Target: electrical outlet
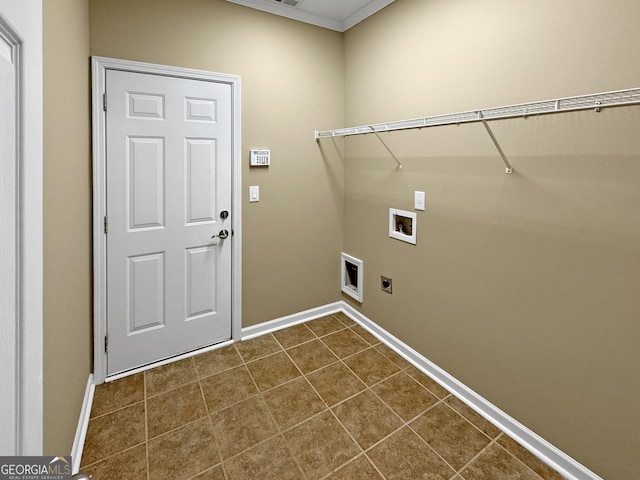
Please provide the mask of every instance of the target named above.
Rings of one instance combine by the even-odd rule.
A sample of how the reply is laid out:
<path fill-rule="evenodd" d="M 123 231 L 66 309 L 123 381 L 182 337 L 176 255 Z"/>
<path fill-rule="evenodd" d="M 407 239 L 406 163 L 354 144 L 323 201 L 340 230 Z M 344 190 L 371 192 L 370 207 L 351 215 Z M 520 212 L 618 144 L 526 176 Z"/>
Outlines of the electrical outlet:
<path fill-rule="evenodd" d="M 392 294 L 392 279 L 388 277 L 382 276 L 381 277 L 381 289 L 386 292 L 390 294 Z"/>

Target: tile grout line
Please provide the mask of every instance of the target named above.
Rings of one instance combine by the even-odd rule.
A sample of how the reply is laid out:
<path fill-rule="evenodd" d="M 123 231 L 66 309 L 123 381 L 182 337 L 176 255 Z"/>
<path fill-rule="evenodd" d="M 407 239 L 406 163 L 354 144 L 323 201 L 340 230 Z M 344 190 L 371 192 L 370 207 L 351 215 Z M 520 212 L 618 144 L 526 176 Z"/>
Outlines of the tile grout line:
<path fill-rule="evenodd" d="M 308 475 L 294 451 L 290 443 L 285 437 L 284 432 L 289 431 L 298 426 L 308 419 L 320 414 L 320 412 L 286 429 L 281 428 L 274 416 L 264 396 L 265 393 L 297 380 L 299 378 L 297 377 L 268 390 L 262 391 L 259 390 L 265 404 L 268 412 L 282 439 L 285 443 L 291 457 L 292 458 L 305 479 L 308 479 Z M 287 357 L 294 365 L 298 370 L 303 378 L 308 382 L 302 371 L 291 357 L 284 346 L 280 343 L 273 333 L 272 335 L 274 339 L 282 348 Z"/>
<path fill-rule="evenodd" d="M 159 438 L 174 433 L 179 430 L 186 426 L 188 426 L 200 421 L 201 421 L 210 415 L 204 415 L 200 417 L 189 421 L 162 433 L 157 435 L 150 439 L 150 441 L 154 441 Z M 142 444 L 141 442 L 139 445 Z"/>
<path fill-rule="evenodd" d="M 323 402 L 327 406 L 323 411 L 309 417 L 298 423 L 283 430 L 278 424 L 273 417 L 271 411 L 268 409 L 269 414 L 280 435 L 282 435 L 284 431 L 289 431 L 308 420 L 322 413 L 327 410 L 331 410 L 331 407 L 324 402 L 313 385 L 311 384 L 306 375 L 295 362 L 290 356 L 286 350 L 274 336 L 277 343 L 281 345 L 282 349 L 286 354 L 288 358 L 292 361 L 294 365 L 299 371 L 301 375 L 287 382 L 283 383 L 263 392 L 258 388 L 254 378 L 250 371 L 249 371 L 247 367 L 247 370 L 256 388 L 257 393 L 266 404 L 266 401 L 263 394 L 267 392 L 277 388 L 281 386 L 294 381 L 301 377 L 304 378 L 307 383 Z M 144 402 L 145 414 L 145 445 L 146 449 L 147 471 L 147 476 L 150 477 L 149 464 L 149 437 L 148 412 L 147 403 L 149 399 L 165 394 L 169 394 L 173 391 L 196 382 L 187 383 L 163 392 L 157 394 L 152 397 L 149 397 L 147 390 L 147 384 L 146 371 L 144 374 L 144 383 L 143 381 L 144 389 L 143 400 L 140 402 L 135 402 L 119 409 L 113 410 L 115 411 L 123 409 L 135 404 Z M 204 393 L 202 387 L 201 380 L 204 378 L 208 378 L 209 376 L 205 377 L 201 377 L 196 366 L 195 367 L 195 362 L 192 358 L 192 365 L 196 374 L 196 381 L 198 381 L 201 394 L 205 405 L 205 409 L 211 421 L 211 413 L 204 397 Z M 237 349 L 235 350 L 239 357 L 242 364 L 246 369 L 248 363 L 262 359 L 279 352 L 274 352 L 247 362 L 239 353 Z M 157 437 L 173 432 L 185 426 L 193 423 L 201 419 L 199 418 L 170 430 L 159 435 Z M 332 332 L 331 332 L 323 336 L 327 336 L 333 333 L 344 330 L 346 328 L 342 328 Z M 338 363 L 343 363 L 340 358 L 337 358 L 336 361 L 331 363 L 331 365 Z M 309 330 L 316 338 L 310 341 L 317 339 L 322 339 L 312 332 L 309 328 Z M 227 408 L 242 402 L 237 402 L 223 408 Z M 219 457 L 221 458 L 222 454 L 220 449 L 218 447 Z M 299 466 L 297 459 L 291 451 L 292 456 L 296 461 Z M 217 435 L 214 428 L 214 435 L 218 443 Z M 344 402 L 340 402 L 332 406 L 334 407 Z M 327 366 L 326 365 L 313 371 L 316 371 Z M 226 371 L 237 367 L 232 367 L 229 369 L 223 370 Z M 302 344 L 294 345 L 290 348 L 301 345 Z M 220 462 L 224 466 L 224 459 Z M 364 348 L 362 351 L 366 350 L 371 347 Z M 357 395 L 363 391 L 360 391 L 353 396 Z M 340 424 L 344 428 L 341 422 L 337 419 Z M 227 474 L 223 466 L 223 471 L 225 471 L 225 475 Z M 356 458 L 357 457 L 353 457 L 350 461 Z M 365 383 L 365 389 L 368 388 Z M 250 395 L 252 396 L 246 398 L 250 398 L 255 395 Z M 223 373 L 223 371 L 215 373 Z M 323 341 L 322 344 L 326 346 Z M 244 453 L 244 451 L 237 454 Z M 348 431 L 346 432 L 351 436 Z M 357 352 L 355 355 L 361 352 Z M 347 401 L 348 399 L 343 400 Z M 303 344 L 307 342 L 303 342 Z M 241 400 L 243 401 L 247 399 Z M 335 416 L 336 415 L 331 412 Z M 304 470 L 300 469 L 304 472 Z"/>
<path fill-rule="evenodd" d="M 501 437 L 505 436 L 511 438 L 502 431 L 501 434 L 496 437 L 495 442 L 498 448 L 499 448 L 515 459 L 518 462 L 524 466 L 524 467 L 542 480 L 544 480 L 544 477 L 536 472 L 528 465 L 521 459 L 505 447 L 501 445 L 498 441 Z"/>
<path fill-rule="evenodd" d="M 463 471 L 473 463 L 489 449 L 492 445 L 497 444 L 497 440 L 504 434 L 502 432 L 493 439 L 471 459 L 464 465 L 458 470 L 458 474 L 464 479 L 466 478 L 462 474 Z"/>
<path fill-rule="evenodd" d="M 498 442 L 503 437 L 510 438 L 505 432 L 499 431 L 495 438 L 491 438 L 488 434 L 484 433 L 481 429 L 459 412 L 452 407 L 452 409 L 483 434 L 490 439 L 490 442 L 475 455 L 475 456 L 459 469 L 458 474 L 464 479 L 462 475 L 462 471 L 473 463 L 493 445 L 507 453 L 511 457 L 521 464 L 542 480 L 544 480 L 544 477 L 538 473 L 521 459 Z"/>
<path fill-rule="evenodd" d="M 451 478 L 452 478 L 458 473 L 458 469 L 457 469 L 452 465 L 433 447 L 414 429 L 411 425 L 407 424 L 407 427 L 440 459 L 454 472 Z M 438 405 L 443 402 L 443 398 L 433 406 L 434 407 Z"/>
<path fill-rule="evenodd" d="M 330 480 L 330 479 L 333 475 L 355 460 L 364 456 L 364 452 L 361 451 L 361 452 L 354 456 L 350 458 L 344 463 L 332 470 L 323 474 L 319 477 L 319 480 Z"/>
<path fill-rule="evenodd" d="M 182 424 L 156 435 L 152 438 L 149 438 L 148 419 L 147 412 L 149 408 L 145 408 L 146 427 L 147 447 L 148 480 L 151 480 L 150 468 L 149 445 L 150 441 L 163 437 L 169 434 L 172 434 L 185 427 L 196 423 L 203 420 L 205 417 L 209 417 L 209 421 L 211 422 L 206 403 L 200 382 L 200 378 L 193 357 L 190 357 L 191 361 L 191 365 L 196 376 L 196 380 L 179 385 L 179 386 L 149 397 L 147 393 L 145 380 L 145 405 L 148 400 L 154 399 L 162 395 L 171 394 L 180 389 L 198 383 L 199 390 L 200 390 L 206 413 L 202 416 Z M 211 425 L 214 439 L 216 441 L 215 431 Z M 195 476 L 199 475 L 204 472 L 198 472 Z M 219 464 L 217 464 L 209 468 L 213 468 Z"/>
<path fill-rule="evenodd" d="M 114 458 L 126 452 L 128 452 L 145 444 L 145 441 L 139 443 L 132 446 L 126 448 L 113 454 L 103 458 L 90 464 L 82 464 L 81 469 L 87 469 L 95 466 L 101 463 Z"/>
<path fill-rule="evenodd" d="M 297 424 L 291 427 L 291 429 L 295 428 L 311 419 L 328 411 L 346 433 L 353 443 L 361 451 L 356 456 L 351 457 L 345 462 L 332 470 L 325 473 L 319 478 L 324 479 L 336 472 L 364 454 L 364 450 L 353 436 L 337 416 L 332 409 L 344 402 L 339 402 L 331 407 L 328 405 L 304 372 L 303 372 L 291 357 L 291 360 L 301 372 L 304 379 L 318 397 L 325 405 L 326 409 L 305 419 Z M 341 358 L 318 336 L 312 331 L 317 338 L 311 341 L 319 340 L 321 344 L 336 356 L 337 360 L 312 371 L 308 373 L 312 373 L 332 365 L 339 363 L 343 363 Z M 322 337 L 325 337 L 349 328 L 345 327 L 329 333 Z M 362 393 L 366 389 L 359 392 L 350 398 Z M 337 320 L 344 325 L 338 318 Z M 293 348 L 300 345 L 290 347 Z"/>
<path fill-rule="evenodd" d="M 483 448 L 473 459 L 460 469 L 460 472 L 481 455 L 490 445 L 495 443 L 498 447 L 508 453 L 512 457 L 519 463 L 525 466 L 527 470 L 534 474 L 538 479 L 542 480 L 546 480 L 546 477 L 538 473 L 522 459 L 520 458 L 514 453 L 510 451 L 505 447 L 498 443 L 498 439 L 502 437 L 510 438 L 512 440 L 518 445 L 523 446 L 520 443 L 513 439 L 503 431 L 500 428 L 496 427 L 499 432 L 495 438 L 493 438 L 487 433 L 478 425 L 465 415 L 452 406 L 445 402 L 446 398 L 451 397 L 458 398 L 445 388 L 448 394 L 444 397 L 440 399 L 440 397 L 434 392 L 424 385 L 421 385 L 439 399 L 439 402 L 433 405 L 430 409 L 434 407 L 439 403 L 443 403 L 447 406 L 458 415 L 471 425 L 482 434 L 487 437 L 490 441 L 488 445 Z M 554 472 L 559 473 L 559 472 L 549 465 L 544 463 L 542 464 L 549 468 Z M 401 370 L 405 371 L 412 367 L 411 363 L 409 366 Z M 354 325 L 362 327 L 357 321 Z M 462 478 L 461 472 L 456 473 Z M 385 345 L 384 342 L 379 342 L 379 344 Z M 409 376 L 413 378 L 417 381 L 410 373 Z M 394 361 L 390 359 L 391 358 L 384 356 L 393 362 Z M 414 364 L 412 368 L 417 368 Z M 431 446 L 427 444 L 430 447 L 435 451 Z M 427 377 L 431 378 L 428 374 Z M 423 374 L 425 372 L 420 372 Z M 367 333 L 369 333 L 366 329 Z M 427 412 L 425 411 L 423 414 Z"/>
<path fill-rule="evenodd" d="M 405 371 L 408 367 L 402 368 L 390 359 L 380 352 L 379 353 L 386 359 L 400 369 L 391 375 L 371 385 L 364 383 L 365 389 L 333 405 L 330 409 L 333 414 L 333 409 L 368 390 L 400 420 L 401 426 L 391 432 L 383 437 L 366 449 L 363 449 L 356 440 L 357 446 L 362 449 L 370 462 L 380 474 L 384 477 L 375 464 L 369 457 L 368 453 L 374 448 L 385 441 L 407 426 L 432 452 L 454 471 L 454 476 L 458 471 L 451 465 L 408 424 L 437 406 L 442 403 L 446 405 L 444 401 L 450 394 L 442 398 L 437 395 L 419 382 Z M 422 388 L 431 394 L 437 401 L 417 415 L 406 421 L 383 399 L 373 390 L 373 388 L 400 374 L 403 373 L 407 375 Z M 372 348 L 377 351 L 375 348 L 376 344 L 364 349 L 357 353 L 345 358 L 349 358 Z M 351 435 L 348 430 L 334 413 L 336 418 L 351 437 Z M 344 365 L 361 381 L 360 377 L 354 372 L 343 362 Z M 353 457 L 348 463 L 357 457 Z"/>
<path fill-rule="evenodd" d="M 202 475 L 209 472 L 213 471 L 217 466 L 222 466 L 220 465 L 215 465 L 211 467 L 209 467 L 201 472 L 198 473 L 183 480 L 195 480 Z M 227 478 L 223 471 L 223 478 L 226 480 Z"/>
<path fill-rule="evenodd" d="M 382 443 L 396 433 L 409 425 L 396 412 L 373 391 L 373 387 L 382 383 L 390 378 L 399 374 L 405 370 L 402 368 L 375 348 L 380 342 L 372 344 L 360 335 L 349 326 L 345 328 L 350 330 L 366 343 L 368 346 L 357 352 L 347 356 L 341 357 L 328 346 L 322 339 L 345 329 L 340 329 L 318 338 L 328 349 L 338 356 L 339 362 L 361 382 L 366 388 L 340 401 L 328 408 L 331 413 L 355 444 L 361 451 L 361 453 L 351 458 L 340 466 L 321 477 L 325 479 L 327 475 L 331 475 L 361 456 L 365 456 L 370 463 L 382 478 L 387 478 L 379 469 L 377 465 L 372 461 L 367 452 L 371 451 L 374 447 Z M 366 449 L 363 448 L 334 412 L 334 409 L 367 391 L 369 391 L 378 399 L 400 420 L 401 426 L 391 432 Z M 364 382 L 344 361 L 344 360 L 360 354 L 371 349 L 379 353 L 386 359 L 400 369 L 393 374 L 371 385 Z M 434 394 L 434 397 L 439 400 L 433 406 L 437 405 L 441 401 L 438 396 Z M 423 441 L 421 437 L 418 437 Z"/>
<path fill-rule="evenodd" d="M 316 332 L 310 327 L 305 324 L 310 323 L 312 323 L 321 319 L 316 319 L 303 323 L 316 337 L 316 338 L 320 339 L 329 335 L 336 333 L 345 329 L 348 328 L 343 322 L 338 319 L 337 319 L 331 315 L 334 319 L 340 323 L 341 327 L 334 330 L 331 330 L 323 334 L 320 334 Z"/>
<path fill-rule="evenodd" d="M 496 437 L 479 452 L 468 462 L 462 467 L 458 470 L 458 475 L 465 480 L 465 478 L 462 474 L 463 470 L 470 466 L 473 463 L 481 456 L 492 446 L 494 445 L 498 448 L 503 451 L 522 465 L 529 471 L 539 479 L 544 480 L 544 478 L 536 472 L 524 462 L 519 458 L 501 445 L 498 440 L 504 436 L 509 438 L 507 434 L 501 431 Z"/>
<path fill-rule="evenodd" d="M 213 438 L 215 448 L 218 453 L 218 457 L 220 468 L 222 468 L 222 475 L 226 480 L 227 476 L 222 459 L 222 452 L 220 448 L 220 443 L 218 440 L 218 435 L 213 424 L 213 420 L 209 411 L 209 405 L 207 405 L 207 400 L 204 395 L 204 391 L 202 387 L 202 378 L 196 364 L 195 356 L 191 357 L 194 369 L 196 373 L 196 380 L 198 383 L 198 387 L 206 415 Z M 212 465 L 212 466 L 193 476 L 192 478 L 194 478 L 209 470 L 213 470 L 217 465 Z M 193 421 L 196 422 L 205 417 L 201 417 Z"/>
<path fill-rule="evenodd" d="M 237 402 L 219 409 L 210 414 L 210 419 L 214 413 L 239 404 L 244 401 L 255 396 L 260 396 L 260 391 L 256 382 L 251 373 L 243 356 L 240 351 L 234 342 L 233 346 L 241 361 L 241 366 L 243 366 L 248 375 L 252 382 L 257 393 Z M 224 474 L 227 479 L 228 475 L 226 469 L 226 462 L 227 462 L 236 456 L 239 456 L 250 449 L 246 449 L 240 452 L 225 459 L 220 446 L 219 453 Z M 214 427 L 214 431 L 217 439 L 217 434 Z M 264 357 L 259 358 L 265 358 L 271 354 L 269 354 Z M 205 402 L 206 405 L 206 399 Z M 208 404 L 207 407 L 208 410 Z"/>
<path fill-rule="evenodd" d="M 194 367 L 195 369 L 202 400 L 203 401 L 215 443 L 215 446 L 217 450 L 224 479 L 229 479 L 225 468 L 224 461 L 217 432 L 214 425 L 212 416 L 207 403 L 201 381 L 201 378 L 194 360 Z M 197 476 L 204 472 L 201 472 L 196 475 Z M 212 468 L 211 469 L 215 468 L 215 464 Z"/>
<path fill-rule="evenodd" d="M 218 453 L 219 464 L 214 465 L 188 478 L 191 480 L 220 466 L 225 479 L 231 480 L 225 468 L 225 463 L 277 437 L 284 441 L 291 457 L 304 478 L 309 478 L 284 435 L 308 421 L 323 414 L 328 410 L 360 451 L 333 469 L 319 476 L 320 479 L 327 479 L 351 463 L 363 457 L 371 464 L 377 473 L 386 478 L 368 455 L 372 450 L 406 427 L 424 443 L 440 459 L 454 471 L 452 478 L 458 475 L 464 480 L 462 472 L 476 461 L 494 445 L 502 452 L 540 480 L 546 479 L 546 474 L 540 474 L 523 459 L 500 443 L 500 439 L 509 437 L 505 432 L 498 429 L 498 433 L 493 437 L 481 427 L 482 423 L 476 423 L 448 402 L 449 397 L 455 397 L 449 392 L 441 398 L 407 370 L 412 366 L 404 366 L 399 364 L 377 348 L 381 342 L 373 344 L 353 329 L 359 324 L 348 325 L 335 315 L 331 315 L 342 327 L 323 335 L 316 334 L 306 323 L 301 323 L 313 337 L 286 348 L 273 333 L 268 333 L 281 349 L 246 361 L 235 344 L 231 344 L 240 361 L 238 365 L 227 368 L 206 376 L 200 374 L 196 365 L 195 357 L 191 357 L 191 364 L 194 369 L 205 409 Z M 459 469 L 453 468 L 410 424 L 441 404 L 453 412 L 490 441 Z M 223 456 L 212 416 L 215 412 L 230 408 L 256 396 L 264 404 L 271 422 L 276 428 L 276 433 L 248 448 L 231 456 L 225 460 Z M 379 440 L 366 449 L 362 448 L 355 438 L 335 413 L 335 409 L 363 393 L 368 391 L 401 421 L 401 426 Z M 284 428 L 277 423 L 264 395 L 297 380 L 304 377 L 305 382 L 322 402 L 324 406 L 320 411 L 300 421 L 294 425 Z M 382 398 L 373 389 L 392 378 L 399 376 L 402 372 L 431 394 L 437 401 L 432 405 L 406 421 Z M 212 413 L 207 403 L 204 392 L 203 381 L 213 376 L 226 372 L 243 365 L 257 391 L 242 400 L 223 407 Z M 342 365 L 364 386 L 362 390 L 330 406 L 312 383 L 309 376 L 332 365 Z M 262 391 L 248 367 L 252 363 L 275 355 L 283 351 L 288 360 L 293 363 L 299 375 L 278 385 Z M 143 403 L 145 432 L 144 441 L 83 467 L 91 467 L 139 447 L 145 443 L 146 479 L 151 480 L 150 465 L 150 457 L 149 400 L 165 394 L 173 394 L 177 390 L 196 382 L 189 382 L 152 396 L 148 396 L 148 384 L 150 380 L 143 371 L 143 399 L 91 418 L 96 419 L 128 408 Z M 345 361 L 363 353 L 373 348 L 377 353 L 397 367 L 398 371 L 370 385 L 364 382 Z M 307 373 L 303 372 L 288 351 L 316 340 L 338 358 L 329 363 Z M 368 346 L 357 352 L 341 358 L 323 339 L 348 329 Z M 204 419 L 201 417 L 154 437 L 154 439 Z"/>
<path fill-rule="evenodd" d="M 482 434 L 486 436 L 489 440 L 493 440 L 499 437 L 503 432 L 495 427 L 499 432 L 496 436 L 492 438 L 490 434 L 484 431 L 480 426 L 475 423 L 469 418 L 453 406 L 449 404 L 449 402 L 445 401 L 449 398 L 457 399 L 457 397 L 450 392 L 447 396 L 442 399 L 444 403 L 467 422 L 473 426 L 477 430 Z"/>
<path fill-rule="evenodd" d="M 436 400 L 436 402 L 420 412 L 420 413 L 414 416 L 410 420 L 405 420 L 396 412 L 392 406 L 387 403 L 384 399 L 373 390 L 373 387 L 381 384 L 394 377 L 399 375 L 405 372 L 401 371 L 388 377 L 369 388 L 372 394 L 380 401 L 390 410 L 403 422 L 408 426 L 412 422 L 432 409 L 443 401 L 445 399 L 441 399 L 424 387 L 417 382 L 420 386 L 429 392 Z"/>
<path fill-rule="evenodd" d="M 350 457 L 347 461 L 330 471 L 323 473 L 320 478 L 325 478 L 339 470 L 357 458 L 363 455 L 364 451 L 360 445 L 339 419 L 333 410 L 340 402 L 330 407 L 316 389 L 315 387 L 295 361 L 290 355 L 288 351 L 274 335 L 275 340 L 282 346 L 287 356 L 294 365 L 300 372 L 302 377 L 311 388 L 317 396 L 324 404 L 326 408 L 288 428 L 284 431 L 290 431 L 312 419 L 321 415 L 326 412 L 330 413 L 354 444 L 360 451 L 356 456 Z M 321 337 L 304 323 L 302 323 L 315 337 L 314 339 L 290 346 L 289 349 L 296 348 L 307 343 L 317 340 L 335 356 L 337 360 L 309 372 L 309 374 L 338 363 L 342 363 L 342 359 L 322 340 L 322 338 L 350 328 L 337 318 L 335 319 L 344 326 Z M 297 378 L 282 384 L 275 388 L 297 380 Z M 292 454 L 297 464 L 297 459 L 292 450 Z M 363 390 L 354 395 L 362 393 Z M 279 425 L 275 424 L 279 430 Z M 304 469 L 301 469 L 305 475 Z"/>
<path fill-rule="evenodd" d="M 106 416 L 123 410 L 138 404 L 145 402 L 145 401 L 144 397 L 142 400 L 136 401 L 126 405 L 114 409 L 96 416 L 90 418 L 90 420 L 98 419 Z"/>
<path fill-rule="evenodd" d="M 178 386 L 162 392 L 147 396 L 148 399 L 153 399 L 162 395 L 163 395 L 175 392 L 177 390 L 186 386 L 191 385 L 201 380 L 199 378 L 196 372 L 196 379 L 192 381 L 187 382 Z"/>
<path fill-rule="evenodd" d="M 370 457 L 366 451 L 364 454 L 365 457 L 374 468 L 377 473 L 379 474 L 382 479 L 385 479 L 386 478 L 384 474 L 379 468 L 373 461 Z"/>
<path fill-rule="evenodd" d="M 284 350 L 298 347 L 316 340 L 318 338 L 312 330 L 303 323 L 295 325 L 296 326 L 300 325 L 304 327 L 312 336 L 312 339 L 304 340 L 298 343 L 295 343 L 289 346 L 285 347 L 281 340 L 280 341 L 275 334 L 279 332 L 287 330 L 287 328 L 272 333 L 275 339 L 281 346 Z M 292 326 L 288 328 L 293 328 Z"/>
<path fill-rule="evenodd" d="M 366 449 L 365 453 L 368 453 L 376 447 L 383 443 L 397 433 L 405 428 L 407 428 L 414 434 L 440 459 L 453 470 L 455 477 L 457 470 L 441 455 L 412 428 L 409 421 L 405 421 L 389 406 L 382 399 L 378 397 L 385 405 L 392 410 L 392 412 L 398 416 L 403 424 L 399 427 L 388 434 Z M 444 402 L 444 399 L 438 399 L 438 401 L 410 421 L 413 421 L 420 416 L 423 415 L 434 408 L 438 405 Z M 372 460 L 371 462 L 375 467 L 375 463 Z M 375 392 L 371 392 L 376 396 Z"/>
<path fill-rule="evenodd" d="M 151 480 L 150 475 L 150 458 L 148 430 L 148 419 L 147 396 L 147 375 L 146 370 L 143 374 L 143 396 L 144 404 L 145 426 L 145 453 L 147 480 Z"/>
<path fill-rule="evenodd" d="M 306 480 L 308 477 L 307 472 L 305 471 L 295 453 L 290 443 L 285 437 L 284 432 L 290 431 L 312 418 L 320 415 L 324 410 L 313 415 L 292 426 L 291 426 L 286 429 L 282 429 L 274 417 L 265 398 L 265 404 L 270 415 L 288 449 L 291 456 Z M 326 404 L 322 398 L 310 383 L 301 369 L 293 359 L 292 359 L 287 350 L 277 338 L 274 334 L 273 336 L 275 340 L 283 349 L 288 358 L 298 370 L 305 381 L 319 397 L 322 402 Z M 268 391 L 270 391 L 292 382 L 298 379 L 297 377 L 261 393 L 261 396 Z M 314 335 L 316 334 L 303 323 L 304 326 Z M 316 340 L 314 339 L 304 343 L 309 343 Z M 289 348 L 293 348 L 303 344 L 299 344 Z"/>
<path fill-rule="evenodd" d="M 303 476 L 305 480 L 307 480 L 307 476 L 298 459 L 295 455 L 289 443 L 284 436 L 283 432 L 277 421 L 275 419 L 264 396 L 264 392 L 261 391 L 248 366 L 241 354 L 240 357 L 258 393 L 257 394 L 264 404 L 270 419 L 277 430 L 277 434 L 273 435 L 233 456 L 226 460 L 227 461 L 246 452 L 267 441 L 277 436 L 279 436 L 284 442 L 291 457 Z M 286 354 L 286 349 L 283 348 L 281 344 L 271 332 L 270 334 L 274 340 L 283 350 Z M 293 379 L 289 381 L 265 391 L 270 391 L 282 385 L 292 382 L 297 379 Z M 267 358 L 269 355 L 253 360 L 254 362 L 263 358 Z M 287 353 L 287 357 L 291 360 Z M 296 367 L 298 366 L 293 362 Z"/>
<path fill-rule="evenodd" d="M 454 470 L 454 477 L 467 467 L 471 463 L 494 442 L 502 435 L 500 434 L 494 439 L 493 439 L 479 428 L 463 415 L 452 407 L 445 400 L 453 394 L 450 393 L 441 399 L 426 387 L 422 386 L 425 388 L 435 396 L 438 398 L 438 402 L 431 406 L 420 414 L 407 422 L 407 426 L 425 443 L 429 446 L 431 450 L 449 466 Z M 450 410 L 461 418 L 489 440 L 489 443 L 482 448 L 477 454 L 473 456 L 471 460 L 465 464 L 459 469 L 457 469 L 452 465 L 433 447 L 413 428 L 410 424 L 428 412 L 436 408 L 438 405 L 442 405 Z"/>

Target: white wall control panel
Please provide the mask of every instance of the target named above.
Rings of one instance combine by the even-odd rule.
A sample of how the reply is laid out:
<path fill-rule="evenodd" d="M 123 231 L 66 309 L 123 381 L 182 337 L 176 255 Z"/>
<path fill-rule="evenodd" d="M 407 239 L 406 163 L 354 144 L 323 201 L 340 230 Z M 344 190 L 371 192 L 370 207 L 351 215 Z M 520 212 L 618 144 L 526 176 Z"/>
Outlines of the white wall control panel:
<path fill-rule="evenodd" d="M 259 202 L 259 195 L 260 197 L 259 190 L 259 186 L 250 186 L 249 189 L 249 202 Z"/>
<path fill-rule="evenodd" d="M 270 150 L 266 149 L 250 149 L 250 166 L 270 166 Z"/>
<path fill-rule="evenodd" d="M 420 210 L 424 211 L 425 209 L 425 192 L 419 191 L 415 191 L 414 194 L 414 209 L 416 210 Z"/>

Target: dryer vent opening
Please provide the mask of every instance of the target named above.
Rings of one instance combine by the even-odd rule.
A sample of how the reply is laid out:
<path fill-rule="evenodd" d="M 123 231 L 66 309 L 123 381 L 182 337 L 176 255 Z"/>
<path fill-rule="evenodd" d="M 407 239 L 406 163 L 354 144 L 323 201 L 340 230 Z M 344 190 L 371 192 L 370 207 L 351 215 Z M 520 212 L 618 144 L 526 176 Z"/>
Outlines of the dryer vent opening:
<path fill-rule="evenodd" d="M 341 253 L 341 291 L 350 296 L 362 304 L 363 298 L 363 261 L 345 253 Z"/>

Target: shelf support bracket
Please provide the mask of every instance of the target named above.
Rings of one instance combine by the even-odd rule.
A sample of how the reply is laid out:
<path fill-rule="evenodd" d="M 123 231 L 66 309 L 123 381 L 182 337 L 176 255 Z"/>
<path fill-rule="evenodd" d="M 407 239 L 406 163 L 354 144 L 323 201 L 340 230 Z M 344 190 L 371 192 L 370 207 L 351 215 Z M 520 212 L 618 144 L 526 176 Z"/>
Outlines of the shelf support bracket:
<path fill-rule="evenodd" d="M 478 117 L 482 122 L 486 130 L 494 144 L 506 166 L 505 173 L 509 174 L 513 173 L 513 169 L 497 140 L 489 126 L 481 111 L 478 112 Z"/>
<path fill-rule="evenodd" d="M 397 169 L 402 170 L 403 169 L 403 165 L 392 151 L 380 136 L 373 126 L 370 125 L 369 127 L 388 152 L 396 162 L 398 166 Z"/>

